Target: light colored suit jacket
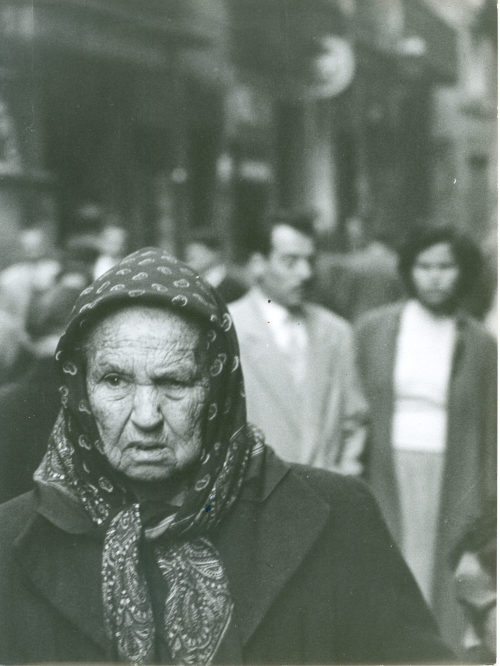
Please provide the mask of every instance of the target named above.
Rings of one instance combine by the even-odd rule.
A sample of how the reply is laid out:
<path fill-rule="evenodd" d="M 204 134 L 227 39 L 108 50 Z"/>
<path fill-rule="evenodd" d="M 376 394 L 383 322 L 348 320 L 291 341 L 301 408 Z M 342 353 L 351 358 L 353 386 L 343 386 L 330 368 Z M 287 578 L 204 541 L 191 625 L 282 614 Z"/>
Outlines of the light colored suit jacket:
<path fill-rule="evenodd" d="M 304 309 L 304 318 L 309 340 L 306 376 L 301 387 L 295 385 L 285 356 L 277 346 L 259 305 L 259 293 L 253 288 L 242 298 L 230 305 L 230 310 L 239 340 L 247 400 L 248 419 L 264 430 L 267 441 L 283 459 L 343 473 L 359 474 L 362 470 L 359 458 L 364 446 L 367 408 L 361 390 L 355 366 L 351 328 L 344 320 L 319 306 L 307 304 Z"/>

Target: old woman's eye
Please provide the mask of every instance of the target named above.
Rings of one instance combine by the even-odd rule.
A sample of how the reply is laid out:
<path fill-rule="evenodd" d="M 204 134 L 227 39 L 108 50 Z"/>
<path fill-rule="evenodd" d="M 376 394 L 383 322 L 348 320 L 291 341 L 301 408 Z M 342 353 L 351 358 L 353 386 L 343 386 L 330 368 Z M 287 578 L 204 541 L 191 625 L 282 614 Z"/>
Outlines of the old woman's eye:
<path fill-rule="evenodd" d="M 106 375 L 105 375 L 103 379 L 104 382 L 109 386 L 115 388 L 113 387 L 118 387 L 123 386 L 125 382 L 124 378 L 119 375 L 115 373 L 110 373 Z"/>
<path fill-rule="evenodd" d="M 179 390 L 185 387 L 188 384 L 184 381 L 179 379 L 173 378 L 166 378 L 159 382 L 160 386 L 167 389 Z"/>

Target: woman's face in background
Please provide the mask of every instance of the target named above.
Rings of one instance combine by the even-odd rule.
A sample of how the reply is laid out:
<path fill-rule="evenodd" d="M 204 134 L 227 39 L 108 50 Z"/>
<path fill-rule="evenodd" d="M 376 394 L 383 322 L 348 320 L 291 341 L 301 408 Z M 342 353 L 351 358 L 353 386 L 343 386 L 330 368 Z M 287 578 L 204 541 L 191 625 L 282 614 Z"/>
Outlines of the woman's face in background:
<path fill-rule="evenodd" d="M 425 249 L 416 256 L 412 269 L 411 274 L 416 296 L 421 303 L 430 310 L 439 314 L 444 314 L 454 310 L 460 277 L 460 269 L 448 242 L 440 242 Z"/>
<path fill-rule="evenodd" d="M 97 425 L 105 455 L 112 467 L 133 481 L 141 482 L 169 480 L 183 472 L 199 458 L 202 447 L 202 423 L 207 399 L 208 387 L 207 372 L 201 351 L 201 331 L 197 326 L 177 314 L 152 307 L 133 306 L 114 313 L 98 324 L 89 336 L 86 347 L 87 367 L 86 380 L 89 403 Z"/>

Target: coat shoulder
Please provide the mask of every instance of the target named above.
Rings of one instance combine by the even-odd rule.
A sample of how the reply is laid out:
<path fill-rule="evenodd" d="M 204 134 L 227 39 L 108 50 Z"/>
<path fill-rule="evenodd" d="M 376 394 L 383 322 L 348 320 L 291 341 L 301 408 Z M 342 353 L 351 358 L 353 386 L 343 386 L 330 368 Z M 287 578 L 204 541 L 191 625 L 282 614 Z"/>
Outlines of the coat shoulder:
<path fill-rule="evenodd" d="M 488 331 L 482 323 L 471 316 L 466 314 L 461 314 L 460 318 L 460 322 L 463 329 L 470 336 L 477 340 L 479 344 L 493 351 L 497 350 L 497 341 L 493 335 Z"/>
<path fill-rule="evenodd" d="M 248 308 L 251 301 L 250 293 L 248 292 L 239 298 L 230 302 L 227 306 L 231 314 L 235 313 L 239 314 L 240 313 Z"/>
<path fill-rule="evenodd" d="M 376 502 L 372 493 L 365 482 L 355 477 L 308 466 L 296 464 L 290 464 L 291 472 L 315 494 L 332 508 L 336 514 L 347 516 L 352 513 L 353 508 L 358 508 L 376 507 Z"/>
<path fill-rule="evenodd" d="M 308 302 L 306 306 L 306 312 L 309 320 L 316 326 L 324 328 L 342 335 L 348 335 L 351 330 L 351 325 L 346 319 L 322 306 Z"/>

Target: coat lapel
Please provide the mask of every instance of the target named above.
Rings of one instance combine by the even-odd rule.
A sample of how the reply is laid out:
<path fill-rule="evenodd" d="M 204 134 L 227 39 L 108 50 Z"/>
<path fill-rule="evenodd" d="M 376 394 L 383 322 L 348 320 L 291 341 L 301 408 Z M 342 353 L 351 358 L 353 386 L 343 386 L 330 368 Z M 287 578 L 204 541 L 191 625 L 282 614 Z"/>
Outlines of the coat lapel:
<path fill-rule="evenodd" d="M 388 311 L 385 326 L 381 328 L 381 338 L 374 342 L 373 346 L 377 351 L 379 376 L 378 379 L 380 384 L 386 386 L 393 386 L 393 379 L 396 357 L 397 348 L 397 343 L 403 309 L 403 305 L 398 304 L 392 310 Z"/>
<path fill-rule="evenodd" d="M 68 620 L 77 627 L 94 643 L 101 647 L 106 655 L 109 650 L 109 643 L 104 632 L 100 580 L 102 543 L 99 539 L 89 538 L 62 532 L 37 513 L 32 521 L 19 536 L 15 544 L 20 564 L 27 577 L 42 596 Z"/>
<path fill-rule="evenodd" d="M 312 310 L 307 308 L 304 315 L 308 334 L 308 351 L 306 375 L 303 386 L 302 407 L 301 416 L 304 421 L 303 432 L 307 434 L 309 446 L 313 447 L 315 442 L 323 442 L 325 435 L 325 427 L 328 422 L 327 412 L 329 402 L 334 391 L 341 393 L 344 388 L 344 378 L 334 374 L 337 370 L 335 364 L 338 346 L 334 330 L 325 328 Z"/>
<path fill-rule="evenodd" d="M 289 467 L 271 454 L 270 472 L 274 477 L 266 497 L 262 499 L 242 498 L 221 531 L 216 542 L 229 579 L 235 604 L 235 621 L 243 645 L 246 644 L 264 618 L 277 596 L 303 561 L 322 532 L 330 510 L 328 505 L 297 477 L 289 472 Z M 289 504 L 293 497 L 293 507 Z"/>

